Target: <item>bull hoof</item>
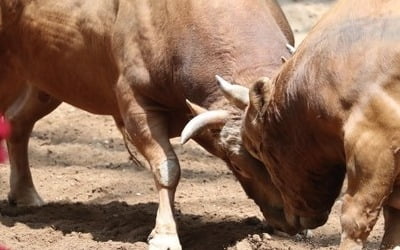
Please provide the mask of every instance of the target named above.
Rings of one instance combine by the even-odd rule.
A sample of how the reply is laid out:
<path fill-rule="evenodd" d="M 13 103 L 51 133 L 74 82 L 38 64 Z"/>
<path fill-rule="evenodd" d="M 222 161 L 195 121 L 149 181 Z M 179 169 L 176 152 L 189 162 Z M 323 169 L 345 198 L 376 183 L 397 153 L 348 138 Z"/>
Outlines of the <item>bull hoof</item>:
<path fill-rule="evenodd" d="M 362 242 L 361 242 L 358 240 L 347 239 L 343 239 L 344 237 L 342 236 L 342 240 L 339 247 L 339 250 L 362 250 L 363 246 L 362 247 Z"/>
<path fill-rule="evenodd" d="M 178 236 L 175 234 L 151 234 L 149 237 L 148 241 L 149 245 L 149 250 L 182 250 L 182 248 L 180 244 Z"/>
<path fill-rule="evenodd" d="M 43 206 L 45 203 L 34 188 L 29 188 L 28 190 L 24 192 L 20 192 L 17 194 L 10 192 L 8 195 L 8 201 L 10 205 L 22 207 L 25 206 Z"/>
<path fill-rule="evenodd" d="M 308 239 L 313 237 L 314 235 L 312 231 L 307 229 L 304 230 L 297 234 L 298 236 L 299 237 L 304 239 Z"/>

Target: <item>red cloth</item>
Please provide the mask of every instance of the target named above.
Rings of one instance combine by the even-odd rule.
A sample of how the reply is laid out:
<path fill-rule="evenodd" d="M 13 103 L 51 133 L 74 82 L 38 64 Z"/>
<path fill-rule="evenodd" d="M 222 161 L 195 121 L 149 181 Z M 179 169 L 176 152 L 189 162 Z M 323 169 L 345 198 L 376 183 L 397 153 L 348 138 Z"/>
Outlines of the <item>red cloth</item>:
<path fill-rule="evenodd" d="M 3 116 L 0 116 L 0 163 L 5 161 L 6 159 L 6 150 L 4 147 L 4 139 L 5 139 L 9 136 L 10 132 L 10 126 Z"/>
<path fill-rule="evenodd" d="M 0 250 L 8 250 L 10 249 L 2 245 L 0 245 Z"/>

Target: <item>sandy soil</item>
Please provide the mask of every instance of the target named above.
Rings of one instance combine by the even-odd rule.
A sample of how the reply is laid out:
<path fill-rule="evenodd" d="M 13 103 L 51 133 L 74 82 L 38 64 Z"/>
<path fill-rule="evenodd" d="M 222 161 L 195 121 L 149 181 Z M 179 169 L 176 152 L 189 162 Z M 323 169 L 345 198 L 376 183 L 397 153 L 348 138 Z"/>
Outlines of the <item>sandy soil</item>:
<path fill-rule="evenodd" d="M 9 169 L 7 163 L 0 167 L 0 243 L 14 249 L 147 249 L 146 238 L 153 226 L 157 207 L 157 195 L 154 188 L 153 179 L 149 171 L 132 163 L 125 149 L 120 135 L 109 117 L 95 116 L 63 104 L 59 109 L 38 123 L 34 131 L 30 145 L 30 156 L 34 181 L 39 192 L 49 204 L 40 208 L 16 208 L 8 206 L 6 199 L 8 184 Z M 176 205 L 180 236 L 184 249 L 236 249 L 240 250 L 257 249 L 336 249 L 340 240 L 339 211 L 340 204 L 336 204 L 327 224 L 313 231 L 313 235 L 308 237 L 298 236 L 268 235 L 259 209 L 252 201 L 248 199 L 233 176 L 221 161 L 210 155 L 194 143 L 190 143 L 182 147 L 177 140 L 173 140 L 177 152 L 180 158 L 183 174 L 177 193 Z M 329 0 L 280 0 L 296 35 L 297 42 L 301 40 L 323 12 L 334 2 Z M 382 220 L 379 221 L 368 241 L 368 249 L 376 249 L 382 233 Z"/>

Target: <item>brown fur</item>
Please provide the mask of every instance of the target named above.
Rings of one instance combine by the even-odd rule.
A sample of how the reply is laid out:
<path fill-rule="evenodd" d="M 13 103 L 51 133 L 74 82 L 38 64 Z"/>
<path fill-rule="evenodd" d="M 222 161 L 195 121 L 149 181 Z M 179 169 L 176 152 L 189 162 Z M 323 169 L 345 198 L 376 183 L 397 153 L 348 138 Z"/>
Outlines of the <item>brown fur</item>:
<path fill-rule="evenodd" d="M 119 127 L 127 131 L 133 143 L 149 162 L 154 174 L 160 198 L 160 203 L 156 226 L 150 237 L 150 246 L 158 248 L 179 248 L 175 222 L 172 214 L 175 190 L 179 180 L 180 170 L 177 158 L 169 142 L 170 138 L 178 135 L 188 120 L 190 112 L 185 103 L 185 98 L 206 108 L 214 109 L 227 106 L 215 83 L 214 75 L 218 73 L 239 84 L 248 85 L 260 76 L 271 75 L 280 65 L 282 56 L 289 57 L 285 44 L 289 42 L 293 44 L 293 35 L 285 17 L 275 1 L 242 0 L 224 1 L 187 0 L 183 1 L 138 0 L 90 1 L 76 0 L 0 0 L 2 23 L 0 34 L 0 111 L 6 111 L 14 129 L 13 134 L 8 143 L 12 173 L 10 199 L 18 204 L 39 205 L 43 203 L 36 191 L 32 182 L 27 155 L 27 142 L 34 123 L 39 119 L 53 110 L 63 101 L 97 114 L 112 115 Z M 279 228 L 290 231 L 284 218 L 281 199 L 271 182 L 265 169 L 242 148 L 240 140 L 236 141 L 238 150 L 231 154 L 231 147 L 223 147 L 217 130 L 203 134 L 195 139 L 209 151 L 226 160 L 229 166 L 238 161 L 232 169 L 249 195 L 260 205 L 265 215 Z M 248 167 L 246 175 L 259 176 L 256 183 L 241 174 Z"/>
<path fill-rule="evenodd" d="M 307 37 L 293 56 L 271 82 L 262 82 L 254 85 L 251 94 L 251 103 L 247 111 L 243 129 L 244 144 L 254 156 L 261 160 L 269 170 L 272 179 L 281 193 L 285 206 L 286 217 L 308 217 L 314 227 L 326 222 L 327 215 L 339 193 L 346 171 L 348 178 L 348 187 L 343 199 L 343 213 L 341 219 L 343 231 L 341 249 L 361 249 L 361 242 L 365 241 L 376 221 L 380 210 L 384 208 L 386 229 L 381 248 L 388 248 L 400 244 L 399 180 L 400 112 L 400 3 L 395 0 L 382 1 L 374 0 L 361 1 L 355 0 L 342 0 L 323 18 Z M 299 229 L 310 226 L 300 220 L 293 222 Z"/>

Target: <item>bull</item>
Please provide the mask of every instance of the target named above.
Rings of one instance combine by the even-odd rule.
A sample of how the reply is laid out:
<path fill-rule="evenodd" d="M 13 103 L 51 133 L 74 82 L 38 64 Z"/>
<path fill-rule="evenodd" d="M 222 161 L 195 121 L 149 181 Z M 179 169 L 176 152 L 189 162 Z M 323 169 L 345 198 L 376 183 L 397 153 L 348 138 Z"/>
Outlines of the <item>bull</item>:
<path fill-rule="evenodd" d="M 384 215 L 385 229 L 380 249 L 387 249 L 400 245 L 400 131 L 400 2 L 395 0 L 382 1 L 372 0 L 361 1 L 353 0 L 340 0 L 312 30 L 293 55 L 272 79 L 264 78 L 255 82 L 250 90 L 243 88 L 234 88 L 230 82 L 220 79 L 220 85 L 226 95 L 240 107 L 245 107 L 245 116 L 242 126 L 242 138 L 244 146 L 254 157 L 263 162 L 277 188 L 282 196 L 287 223 L 300 230 L 325 224 L 331 208 L 340 193 L 344 179 L 347 174 L 347 185 L 343 198 L 341 219 L 342 231 L 340 249 L 361 249 L 377 220 L 381 209 Z"/>
<path fill-rule="evenodd" d="M 256 0 L 207 1 L 203 0 L 186 0 L 178 1 L 156 0 L 131 1 L 77 0 L 0 0 L 0 114 L 5 111 L 13 129 L 8 144 L 11 169 L 9 201 L 18 205 L 42 205 L 43 201 L 34 186 L 29 167 L 27 144 L 35 122 L 54 110 L 63 101 L 95 114 L 112 116 L 118 127 L 146 159 L 151 167 L 159 197 L 159 205 L 155 226 L 149 237 L 150 249 L 181 249 L 173 213 L 175 192 L 180 178 L 180 165 L 169 139 L 178 136 L 193 114 L 200 115 L 200 124 L 208 108 L 213 110 L 230 107 L 215 84 L 214 75 L 222 72 L 226 78 L 247 86 L 261 76 L 269 76 L 281 66 L 281 56 L 290 57 L 285 44 L 294 44 L 293 35 L 285 17 L 275 0 L 260 1 Z M 258 204 L 271 225 L 286 231 L 293 231 L 292 227 L 285 221 L 281 197 L 260 162 L 250 155 L 241 144 L 238 110 L 232 108 L 229 118 L 217 112 L 205 117 L 213 119 L 213 130 L 198 125 L 196 134 L 187 131 L 187 139 L 192 138 L 214 155 L 226 161 L 248 195 Z"/>

